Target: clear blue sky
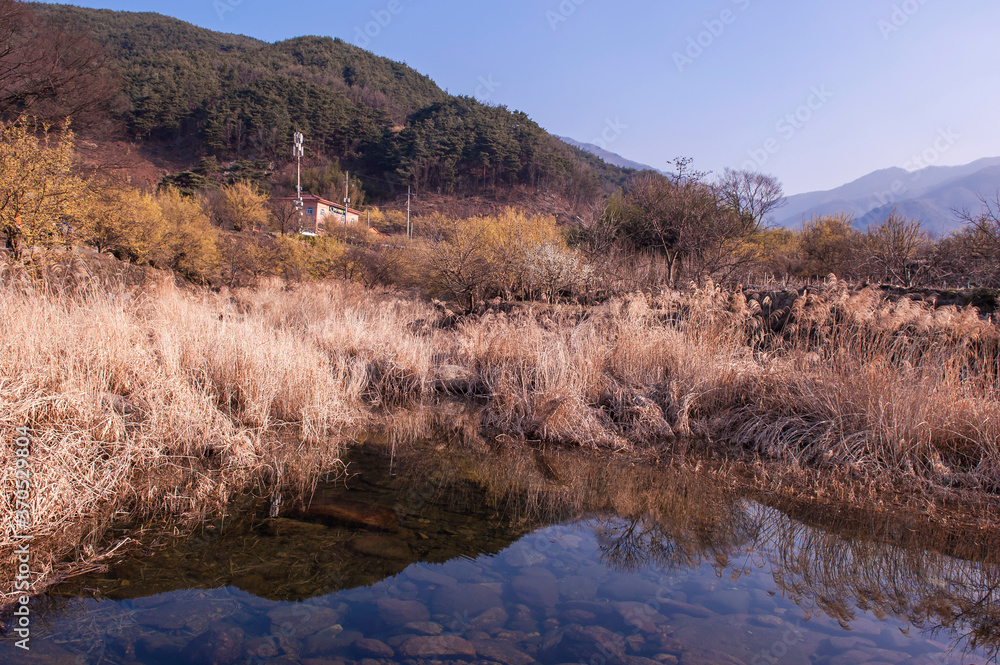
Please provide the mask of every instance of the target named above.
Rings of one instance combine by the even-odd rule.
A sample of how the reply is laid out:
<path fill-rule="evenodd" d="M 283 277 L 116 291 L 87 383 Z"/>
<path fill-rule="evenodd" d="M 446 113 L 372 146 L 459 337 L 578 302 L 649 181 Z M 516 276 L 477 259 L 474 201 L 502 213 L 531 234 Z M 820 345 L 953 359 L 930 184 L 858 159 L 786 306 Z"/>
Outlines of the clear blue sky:
<path fill-rule="evenodd" d="M 836 3 L 783 0 L 714 0 L 694 3 L 641 0 L 513 0 L 502 2 L 435 0 L 272 1 L 268 0 L 77 0 L 84 6 L 165 13 L 204 27 L 276 41 L 307 33 L 335 36 L 416 68 L 453 94 L 466 94 L 526 112 L 550 132 L 590 142 L 600 138 L 612 151 L 662 169 L 676 155 L 693 157 L 697 168 L 714 171 L 747 165 L 779 176 L 789 193 L 832 188 L 876 169 L 892 166 L 916 167 L 915 155 L 930 164 L 953 165 L 1000 154 L 1000 4 L 995 0 L 842 0 Z"/>

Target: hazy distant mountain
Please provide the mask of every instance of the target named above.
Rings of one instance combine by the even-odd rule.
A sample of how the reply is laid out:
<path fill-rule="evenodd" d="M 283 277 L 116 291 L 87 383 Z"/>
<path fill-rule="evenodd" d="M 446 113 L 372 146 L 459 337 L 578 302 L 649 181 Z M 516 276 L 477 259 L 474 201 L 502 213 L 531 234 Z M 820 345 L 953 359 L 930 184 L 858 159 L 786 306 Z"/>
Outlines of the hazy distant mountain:
<path fill-rule="evenodd" d="M 578 148 L 598 157 L 607 163 L 614 166 L 633 169 L 641 171 L 644 170 L 659 171 L 651 166 L 633 161 L 591 143 L 584 143 L 568 137 L 557 137 L 562 141 L 574 147 Z"/>
<path fill-rule="evenodd" d="M 879 170 L 833 190 L 807 193 L 787 197 L 785 206 L 778 210 L 778 225 L 795 227 L 813 216 L 845 212 L 854 214 L 856 226 L 863 228 L 870 222 L 882 219 L 894 209 L 908 217 L 920 219 L 926 229 L 942 235 L 962 226 L 952 210 L 966 208 L 977 210 L 980 206 L 978 195 L 993 195 L 1000 187 L 1000 157 L 980 159 L 968 165 L 948 167 L 930 167 L 912 172 L 897 168 Z"/>

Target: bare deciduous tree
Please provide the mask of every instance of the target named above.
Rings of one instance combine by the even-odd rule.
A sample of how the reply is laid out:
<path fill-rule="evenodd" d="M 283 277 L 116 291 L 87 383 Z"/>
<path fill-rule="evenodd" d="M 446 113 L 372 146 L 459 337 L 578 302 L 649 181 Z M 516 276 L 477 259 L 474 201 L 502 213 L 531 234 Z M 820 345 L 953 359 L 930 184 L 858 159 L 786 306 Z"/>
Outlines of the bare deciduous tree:
<path fill-rule="evenodd" d="M 99 118 L 103 112 L 113 108 L 120 99 L 120 86 L 108 67 L 104 50 L 84 35 L 68 31 L 49 21 L 44 21 L 25 3 L 14 0 L 0 0 L 0 117 L 31 115 L 50 122 L 70 117 L 79 123 Z"/>
<path fill-rule="evenodd" d="M 886 219 L 875 225 L 869 224 L 862 240 L 870 275 L 885 282 L 895 283 L 910 288 L 927 271 L 928 263 L 917 260 L 920 249 L 926 249 L 929 242 L 926 232 L 922 230 L 919 220 L 910 220 L 894 211 Z"/>
<path fill-rule="evenodd" d="M 718 198 L 736 213 L 748 231 L 754 232 L 760 229 L 768 215 L 775 210 L 785 204 L 785 200 L 781 183 L 773 176 L 746 170 L 735 170 L 727 168 L 715 186 Z"/>

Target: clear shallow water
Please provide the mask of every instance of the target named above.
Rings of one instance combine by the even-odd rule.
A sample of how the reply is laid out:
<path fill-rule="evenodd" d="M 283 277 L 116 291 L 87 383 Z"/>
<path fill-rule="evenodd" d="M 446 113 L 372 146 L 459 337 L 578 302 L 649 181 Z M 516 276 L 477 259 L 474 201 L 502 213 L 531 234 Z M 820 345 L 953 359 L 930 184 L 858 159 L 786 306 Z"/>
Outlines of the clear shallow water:
<path fill-rule="evenodd" d="M 322 488 L 314 505 L 328 507 L 322 515 L 291 510 L 276 521 L 261 513 L 211 527 L 154 555 L 125 561 L 106 574 L 78 580 L 37 601 L 30 657 L 0 644 L 2 662 L 344 664 L 383 665 L 420 662 L 575 663 L 602 665 L 812 663 L 820 664 L 996 662 L 969 642 L 995 644 L 996 570 L 990 565 L 898 544 L 907 538 L 887 527 L 881 538 L 863 539 L 804 523 L 709 486 L 698 477 L 679 477 L 587 464 L 533 454 L 496 457 L 484 452 L 428 454 L 394 463 L 409 472 L 391 473 L 389 460 L 358 451 L 348 481 Z"/>

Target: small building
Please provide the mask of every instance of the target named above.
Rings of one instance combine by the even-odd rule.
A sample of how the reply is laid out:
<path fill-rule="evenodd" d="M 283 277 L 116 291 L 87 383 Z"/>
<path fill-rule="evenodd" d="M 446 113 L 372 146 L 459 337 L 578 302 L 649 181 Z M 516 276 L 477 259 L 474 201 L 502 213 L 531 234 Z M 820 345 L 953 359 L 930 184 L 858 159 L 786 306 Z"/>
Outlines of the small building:
<path fill-rule="evenodd" d="M 303 203 L 301 231 L 309 231 L 313 234 L 320 235 L 333 231 L 338 225 L 342 227 L 345 223 L 345 206 L 327 200 L 319 196 L 308 194 L 302 194 Z M 361 218 L 361 212 L 346 206 L 346 225 L 357 225 Z M 278 200 L 295 201 L 295 197 L 282 197 Z"/>

